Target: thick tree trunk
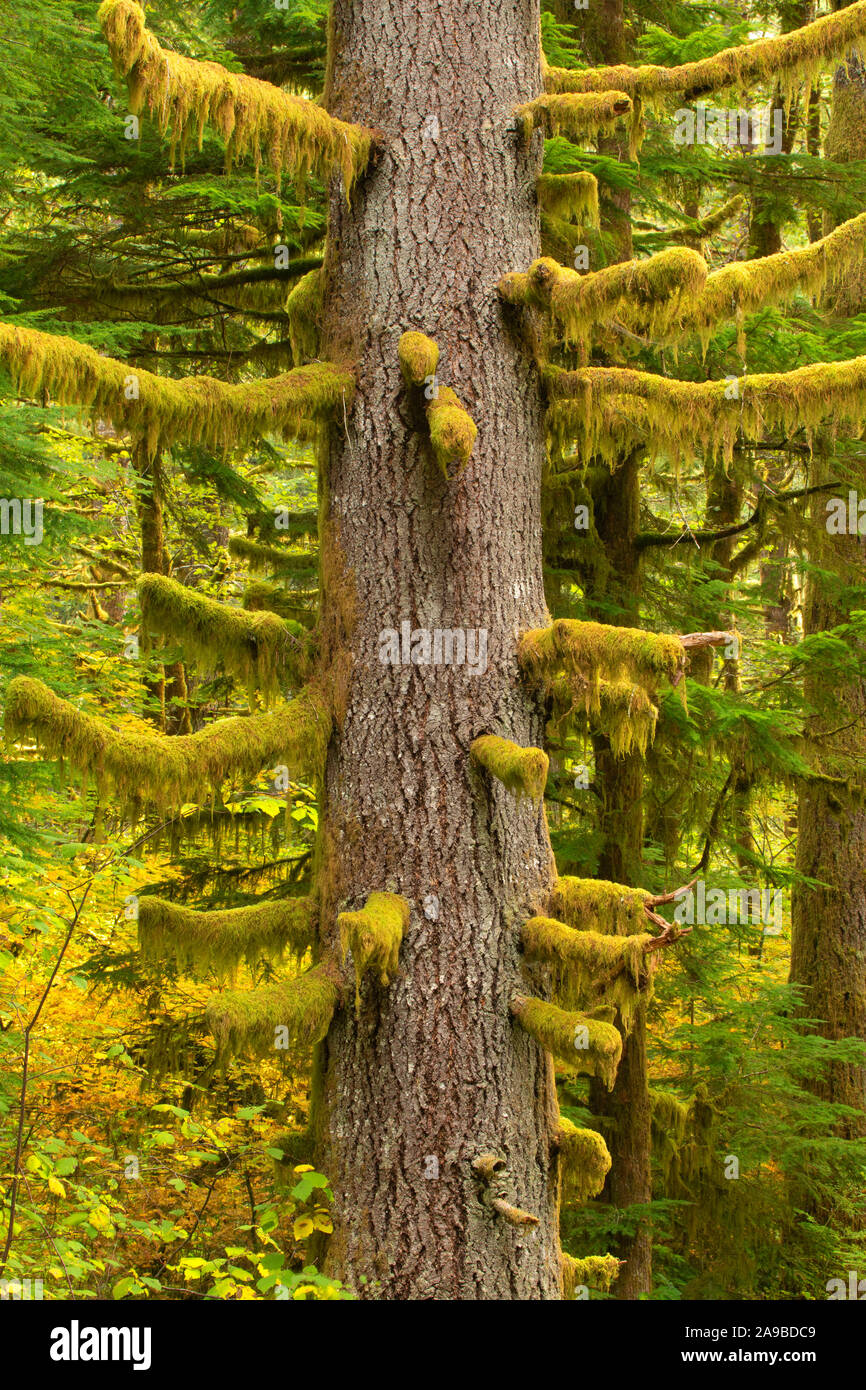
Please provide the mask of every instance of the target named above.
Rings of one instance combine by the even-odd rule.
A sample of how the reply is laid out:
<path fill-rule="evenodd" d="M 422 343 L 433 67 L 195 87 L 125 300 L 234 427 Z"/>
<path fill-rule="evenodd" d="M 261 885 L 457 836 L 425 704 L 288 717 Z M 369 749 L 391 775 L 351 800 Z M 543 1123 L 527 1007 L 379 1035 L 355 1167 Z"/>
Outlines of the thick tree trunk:
<path fill-rule="evenodd" d="M 322 1048 L 319 1129 L 324 1165 L 335 1186 L 339 1222 L 329 1254 L 330 1266 L 366 1297 L 421 1299 L 549 1299 L 560 1291 L 556 1164 L 551 1148 L 557 1113 L 551 1061 L 510 1019 L 509 1000 L 520 984 L 519 925 L 551 885 L 552 859 L 541 806 L 514 800 L 470 765 L 470 741 L 489 730 L 526 746 L 542 740 L 543 714 L 521 683 L 514 654 L 518 630 L 544 622 L 539 494 L 543 451 L 539 384 L 528 354 L 506 329 L 495 289 L 503 271 L 525 267 L 539 252 L 534 186 L 541 149 L 522 147 L 510 113 L 540 91 L 537 2 L 494 0 L 468 10 L 462 0 L 419 6 L 415 0 L 334 0 L 327 102 L 334 114 L 382 129 L 385 153 L 348 206 L 340 190 L 332 194 L 323 350 L 358 364 L 359 391 L 331 445 L 322 507 L 330 522 L 324 577 L 326 630 L 352 654 L 344 718 L 328 754 L 324 807 L 328 838 L 324 921 L 378 889 L 402 893 L 411 903 L 411 923 L 391 987 L 365 982 L 359 1011 L 339 1013 Z M 399 336 L 410 328 L 430 334 L 441 347 L 440 381 L 454 388 L 479 426 L 474 455 L 462 476 L 445 481 L 429 449 L 422 415 L 401 386 Z M 461 666 L 381 664 L 381 632 L 419 629 L 483 629 L 489 636 L 486 674 Z M 510 1226 L 485 1205 L 470 1163 L 485 1150 L 507 1158 L 511 1201 L 540 1218 L 537 1227 Z"/>

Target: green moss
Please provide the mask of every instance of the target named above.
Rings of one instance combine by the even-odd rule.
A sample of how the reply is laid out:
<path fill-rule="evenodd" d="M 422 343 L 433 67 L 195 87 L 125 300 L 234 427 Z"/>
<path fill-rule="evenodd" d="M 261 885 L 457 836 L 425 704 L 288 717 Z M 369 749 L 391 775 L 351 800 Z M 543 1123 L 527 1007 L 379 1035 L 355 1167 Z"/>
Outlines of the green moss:
<path fill-rule="evenodd" d="M 282 1040 L 278 1030 L 286 1029 L 285 1039 L 291 1044 L 310 1045 L 322 1040 L 326 1035 L 339 1000 L 338 986 L 330 972 L 320 965 L 295 978 L 245 991 L 226 991 L 216 996 L 207 1007 L 205 1016 L 207 1025 L 215 1038 L 220 1055 L 224 1057 L 246 1051 L 261 1055 L 281 1055 L 277 1043 Z"/>
<path fill-rule="evenodd" d="M 563 1201 L 573 1204 L 582 1204 L 601 1192 L 612 1162 L 610 1153 L 602 1135 L 594 1130 L 579 1128 L 565 1117 L 561 1116 L 557 1136 L 559 1154 Z"/>
<path fill-rule="evenodd" d="M 360 1007 L 360 985 L 365 972 L 372 969 L 378 972 L 381 984 L 386 987 L 397 971 L 400 945 L 409 926 L 410 906 L 405 898 L 391 893 L 375 892 L 369 895 L 363 909 L 338 913 L 337 921 L 344 959 L 351 950 L 356 980 L 356 1007 Z"/>
<path fill-rule="evenodd" d="M 621 1262 L 614 1256 L 593 1256 L 577 1259 L 563 1253 L 562 1258 L 562 1283 L 564 1300 L 574 1300 L 578 1287 L 595 1288 L 608 1292 L 619 1272 Z"/>
<path fill-rule="evenodd" d="M 329 363 L 317 363 L 271 378 L 233 384 L 204 376 L 175 379 L 156 375 L 98 354 L 95 350 L 71 338 L 0 324 L 0 360 L 9 368 L 20 394 L 35 397 L 47 391 L 59 405 L 75 405 L 94 419 L 110 419 L 117 429 L 145 439 L 151 456 L 159 445 L 169 445 L 175 440 L 227 448 L 247 441 L 257 434 L 280 433 L 287 437 L 311 436 L 314 421 L 327 418 L 354 396 L 354 379 L 350 372 Z"/>
<path fill-rule="evenodd" d="M 644 756 L 655 735 L 659 711 L 652 694 L 642 685 L 629 680 L 598 681 L 598 709 L 587 711 L 583 690 L 576 694 L 574 678 L 563 676 L 554 679 L 549 688 L 555 706 L 550 727 L 551 735 L 561 740 L 566 734 L 576 731 L 579 721 L 588 716 L 592 729 L 608 737 L 614 757 L 620 758 L 635 750 Z"/>
<path fill-rule="evenodd" d="M 597 1077 L 611 1090 L 613 1086 L 622 1051 L 622 1036 L 612 1024 L 583 1013 L 566 1011 L 555 1005 L 533 997 L 515 996 L 511 1002 L 511 1011 L 525 1031 L 572 1071 Z"/>
<path fill-rule="evenodd" d="M 288 330 L 295 364 L 300 366 L 305 359 L 318 357 L 319 351 L 324 285 L 322 269 L 315 269 L 303 276 L 291 291 L 285 303 L 285 311 L 288 322 Z"/>
<path fill-rule="evenodd" d="M 447 477 L 451 464 L 456 464 L 459 470 L 464 469 L 471 456 L 477 434 L 477 428 L 472 418 L 462 405 L 454 391 L 448 387 L 439 387 L 438 396 L 427 404 L 427 413 L 431 442 L 436 458 Z"/>
<path fill-rule="evenodd" d="M 213 62 L 199 62 L 163 48 L 147 29 L 144 9 L 133 0 L 104 0 L 97 15 L 118 73 L 128 81 L 130 111 L 138 113 L 145 108 L 156 118 L 160 132 L 170 132 L 172 162 L 178 153 L 182 159 L 192 138 L 200 149 L 205 126 L 211 126 L 225 139 L 227 168 L 237 158 L 252 157 L 257 172 L 264 160 L 280 178 L 284 170 L 300 180 L 311 170 L 324 180 L 341 172 L 347 192 L 369 162 L 373 133 L 360 127 L 336 120 L 317 103 L 289 94 L 270 84 L 229 70 Z"/>
<path fill-rule="evenodd" d="M 757 84 L 780 82 L 786 95 L 792 95 L 801 81 L 811 82 L 828 62 L 843 58 L 866 34 L 866 4 L 858 3 L 779 37 L 727 49 L 713 56 L 674 67 L 624 65 L 575 70 L 545 67 L 544 81 L 547 92 L 605 92 L 614 87 L 634 99 L 652 103 L 669 96 L 692 97 L 723 90 L 749 91 Z"/>
<path fill-rule="evenodd" d="M 470 749 L 472 759 L 500 782 L 519 799 L 524 795 L 538 801 L 543 797 L 548 773 L 549 761 L 543 750 L 536 748 L 523 748 L 506 739 L 492 735 L 483 735 L 472 742 Z"/>
<path fill-rule="evenodd" d="M 145 627 L 180 643 L 189 659 L 206 663 L 211 669 L 219 665 L 242 681 L 251 695 L 256 688 L 266 697 L 272 697 L 278 692 L 280 675 L 290 675 L 297 680 L 302 676 L 307 647 L 276 614 L 268 612 L 251 613 L 218 602 L 161 575 L 145 575 L 140 578 L 137 587 Z"/>
<path fill-rule="evenodd" d="M 236 535 L 229 538 L 228 547 L 230 555 L 247 563 L 251 571 L 261 573 L 268 572 L 287 576 L 300 574 L 306 577 L 307 572 L 315 569 L 318 561 L 318 550 L 288 550 L 256 541 L 248 537 Z"/>
<path fill-rule="evenodd" d="M 587 367 L 570 372 L 548 367 L 545 376 L 552 401 L 549 425 L 559 439 L 574 440 L 579 449 L 609 461 L 621 457 L 625 440 L 639 438 L 654 454 L 664 454 L 678 464 L 700 453 L 710 460 L 720 458 L 728 466 L 738 439 L 759 440 L 775 429 L 787 438 L 803 428 L 809 438 L 820 424 L 859 438 L 866 426 L 866 356 L 845 361 L 811 365 L 783 373 L 753 374 L 743 381 L 734 397 L 726 380 L 687 382 L 627 369 Z"/>
<path fill-rule="evenodd" d="M 515 115 L 522 125 L 524 136 L 528 140 L 534 130 L 542 130 L 547 138 L 561 134 L 576 141 L 583 141 L 596 135 L 600 132 L 612 130 L 622 118 L 632 111 L 632 100 L 621 90 L 605 90 L 581 94 L 545 94 L 517 108 Z"/>
<path fill-rule="evenodd" d="M 146 805 L 173 808 L 220 787 L 229 777 L 249 778 L 264 769 L 284 764 L 297 772 L 319 773 L 331 731 L 331 711 L 320 693 L 311 685 L 298 698 L 272 712 L 219 720 L 197 734 L 171 737 L 156 734 L 138 721 L 119 729 L 100 718 L 86 714 L 53 694 L 43 683 L 19 676 L 7 688 L 4 729 L 7 740 L 22 740 L 30 736 L 49 757 L 59 757 L 95 780 L 101 801 L 109 790 L 116 794 L 124 807 L 136 812 Z"/>
<path fill-rule="evenodd" d="M 242 597 L 243 608 L 251 612 L 268 611 L 276 613 L 281 617 L 292 634 L 309 645 L 311 641 L 310 636 L 304 630 L 313 626 L 315 621 L 315 614 L 302 603 L 303 595 L 292 591 L 287 591 L 281 584 L 265 581 L 256 581 L 247 586 Z"/>
<path fill-rule="evenodd" d="M 408 331 L 401 336 L 399 346 L 399 359 L 402 374 L 407 387 L 423 386 L 429 378 L 435 376 L 439 359 L 439 349 L 435 341 L 418 331 Z"/>
<path fill-rule="evenodd" d="M 645 904 L 651 895 L 645 890 L 601 880 L 579 878 L 571 876 L 559 876 L 547 904 L 548 910 L 559 921 L 580 932 L 594 930 L 609 935 L 629 936 L 644 932 L 647 926 Z"/>
<path fill-rule="evenodd" d="M 583 222 L 596 228 L 599 224 L 598 184 L 594 174 L 584 171 L 560 175 L 544 174 L 539 177 L 536 184 L 537 194 L 540 207 L 553 216 Z"/>
<path fill-rule="evenodd" d="M 139 943 L 144 957 L 150 959 L 174 958 L 180 968 L 233 970 L 243 961 L 254 965 L 264 958 L 274 962 L 288 951 L 300 959 L 315 944 L 317 920 L 316 904 L 312 898 L 286 899 L 227 910 L 195 911 L 154 896 L 144 896 L 139 900 L 138 919 Z"/>
<path fill-rule="evenodd" d="M 553 918 L 537 916 L 526 921 L 522 930 L 522 943 L 527 960 L 545 962 L 554 965 L 554 992 L 558 1001 L 568 1007 L 590 1008 L 602 1001 L 619 1009 L 624 1025 L 628 1029 L 638 1004 L 650 991 L 653 957 L 647 955 L 647 945 L 653 939 L 650 933 L 615 935 L 584 928 L 576 929 Z"/>
<path fill-rule="evenodd" d="M 586 712 L 602 718 L 602 682 L 608 682 L 606 697 L 608 717 L 613 716 L 612 705 L 616 698 L 612 689 L 624 681 L 643 690 L 646 703 L 655 704 L 654 695 L 661 679 L 678 680 L 685 666 L 685 651 L 678 637 L 603 624 L 558 618 L 550 627 L 531 630 L 524 635 L 518 647 L 518 657 L 525 672 L 563 705 L 566 681 L 570 686 L 573 704 L 581 702 Z M 637 700 L 633 711 L 637 730 L 646 727 L 646 707 Z M 620 732 L 619 742 L 621 747 L 625 736 Z M 642 735 L 639 731 L 635 741 L 640 743 Z"/>

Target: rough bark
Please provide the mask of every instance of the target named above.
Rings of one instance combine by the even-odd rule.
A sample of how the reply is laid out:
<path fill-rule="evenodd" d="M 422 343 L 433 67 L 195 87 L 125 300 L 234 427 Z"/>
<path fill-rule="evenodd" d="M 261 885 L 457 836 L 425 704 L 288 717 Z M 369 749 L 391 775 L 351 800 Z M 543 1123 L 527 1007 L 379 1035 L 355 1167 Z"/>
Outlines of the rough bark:
<path fill-rule="evenodd" d="M 522 979 L 517 946 L 521 918 L 541 903 L 553 869 L 541 806 L 516 802 L 469 762 L 469 744 L 483 732 L 499 733 L 524 746 L 541 742 L 543 713 L 521 682 L 514 653 L 519 629 L 544 621 L 539 488 L 543 456 L 540 391 L 530 357 L 507 329 L 495 292 L 502 272 L 528 265 L 539 252 L 534 187 L 541 148 L 520 146 L 510 112 L 540 92 L 537 3 L 495 0 L 468 13 L 460 0 L 419 7 L 414 0 L 334 0 L 327 104 L 334 115 L 382 129 L 385 151 L 348 206 L 339 188 L 332 195 L 322 350 L 358 364 L 358 394 L 330 446 L 322 503 L 330 526 L 324 574 L 324 625 L 338 643 L 343 623 L 352 664 L 344 717 L 328 753 L 323 806 L 328 834 L 325 919 L 376 890 L 398 892 L 412 904 L 399 975 L 388 989 L 366 982 L 359 1013 L 340 1012 L 322 1048 L 318 1134 L 337 1200 L 338 1221 L 329 1263 L 364 1296 L 392 1299 L 546 1299 L 560 1296 L 556 1166 L 551 1147 L 557 1113 L 551 1061 L 512 1023 L 508 1002 Z M 455 389 L 479 428 L 473 456 L 461 476 L 445 480 L 430 451 L 421 410 L 403 388 L 398 360 L 399 336 L 412 328 L 428 334 L 441 346 L 440 382 Z M 485 629 L 490 643 L 486 675 L 458 667 L 380 664 L 380 632 L 406 621 L 414 628 Z M 485 1150 L 507 1157 L 510 1201 L 540 1218 L 534 1229 L 513 1227 L 486 1204 L 470 1163 Z"/>

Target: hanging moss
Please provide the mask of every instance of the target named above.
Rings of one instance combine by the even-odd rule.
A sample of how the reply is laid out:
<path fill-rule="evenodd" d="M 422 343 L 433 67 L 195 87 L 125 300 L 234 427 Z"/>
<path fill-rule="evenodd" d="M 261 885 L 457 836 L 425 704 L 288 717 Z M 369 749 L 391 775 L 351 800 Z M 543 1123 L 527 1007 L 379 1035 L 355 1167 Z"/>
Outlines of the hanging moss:
<path fill-rule="evenodd" d="M 542 209 L 540 214 L 541 248 L 543 257 L 552 259 L 569 268 L 573 266 L 579 233 L 577 228 L 571 223 L 556 217 Z"/>
<path fill-rule="evenodd" d="M 402 334 L 399 344 L 399 359 L 402 374 L 407 387 L 422 386 L 436 374 L 439 358 L 439 349 L 435 341 L 418 331 L 409 331 Z"/>
<path fill-rule="evenodd" d="M 565 1011 L 555 1005 L 533 997 L 515 996 L 511 1002 L 511 1011 L 525 1031 L 572 1071 L 596 1077 L 612 1090 L 622 1050 L 622 1036 L 612 1024 L 583 1013 Z"/>
<path fill-rule="evenodd" d="M 557 1135 L 563 1201 L 572 1204 L 582 1204 L 601 1192 L 612 1162 L 610 1153 L 602 1135 L 594 1130 L 579 1128 L 565 1117 L 561 1115 Z"/>
<path fill-rule="evenodd" d="M 536 748 L 523 748 L 506 739 L 492 735 L 483 735 L 472 742 L 470 752 L 472 759 L 500 782 L 519 799 L 525 796 L 537 801 L 543 797 L 548 773 L 549 761 L 543 750 Z"/>
<path fill-rule="evenodd" d="M 163 48 L 147 29 L 144 11 L 134 0 L 104 0 L 97 15 L 118 73 L 128 81 L 130 111 L 137 113 L 146 108 L 155 118 L 161 133 L 170 133 L 172 163 L 179 154 L 182 161 L 191 138 L 200 149 L 205 127 L 212 126 L 226 142 L 226 163 L 229 170 L 234 160 L 251 156 L 257 173 L 263 161 L 280 177 L 284 171 L 301 181 L 311 171 L 324 180 L 341 172 L 347 192 L 369 163 L 373 132 L 332 118 L 319 104 L 284 92 L 271 84 L 231 71 L 213 62 L 198 62 Z"/>
<path fill-rule="evenodd" d="M 288 322 L 288 332 L 295 364 L 300 366 L 305 359 L 318 357 L 319 351 L 324 285 L 322 269 L 315 269 L 304 275 L 294 287 L 285 302 L 285 311 Z"/>
<path fill-rule="evenodd" d="M 559 218 L 571 219 L 595 227 L 599 226 L 599 207 L 598 184 L 594 175 L 585 171 L 563 174 L 543 174 L 537 179 L 536 188 L 540 207 L 553 216 Z"/>
<path fill-rule="evenodd" d="M 866 35 L 866 3 L 859 3 L 778 37 L 726 49 L 714 56 L 673 67 L 623 65 L 576 70 L 545 67 L 544 84 L 548 93 L 600 93 L 615 87 L 632 98 L 652 103 L 669 95 L 692 97 L 732 89 L 743 92 L 761 83 L 780 83 L 786 95 L 792 94 L 802 80 L 810 84 L 826 64 L 845 57 Z"/>
<path fill-rule="evenodd" d="M 727 381 L 686 382 L 627 369 L 587 367 L 568 372 L 548 367 L 546 378 L 551 399 L 550 428 L 559 439 L 574 439 L 579 447 L 610 462 L 621 455 L 624 437 L 632 426 L 639 431 L 651 452 L 664 454 L 678 464 L 698 454 L 730 464 L 737 439 L 759 440 L 775 428 L 787 437 L 804 428 L 809 438 L 820 424 L 860 437 L 866 425 L 866 356 L 846 361 L 811 365 L 787 372 L 750 375 L 741 382 L 734 396 Z M 632 403 L 638 409 L 630 418 Z"/>
<path fill-rule="evenodd" d="M 316 937 L 317 907 L 312 898 L 287 899 L 227 910 L 197 911 L 148 895 L 139 899 L 138 932 L 142 955 L 147 959 L 174 958 L 180 970 L 191 966 L 195 972 L 212 967 L 221 971 L 232 971 L 243 961 L 256 965 L 262 958 L 275 961 L 288 951 L 300 959 L 313 946 Z"/>
<path fill-rule="evenodd" d="M 542 130 L 547 138 L 561 135 L 579 142 L 614 128 L 620 120 L 632 111 L 632 102 L 626 94 L 619 90 L 606 90 L 583 94 L 543 95 L 517 108 L 515 115 L 522 126 L 524 137 L 527 141 L 534 130 Z"/>
<path fill-rule="evenodd" d="M 679 1166 L 681 1149 L 685 1138 L 690 1109 L 671 1091 L 649 1088 L 651 1111 L 652 1152 L 661 1166 L 666 1191 L 676 1170 Z"/>
<path fill-rule="evenodd" d="M 256 541 L 244 536 L 230 536 L 227 549 L 231 555 L 246 562 L 252 572 L 269 572 L 288 575 L 305 572 L 315 568 L 318 560 L 318 550 L 290 551 Z"/>
<path fill-rule="evenodd" d="M 278 693 L 278 678 L 281 672 L 299 679 L 305 663 L 305 646 L 276 614 L 267 612 L 251 613 L 218 602 L 161 575 L 143 575 L 137 585 L 145 627 L 180 643 L 189 659 L 205 663 L 211 668 L 220 664 L 244 683 L 250 693 L 257 689 L 268 698 Z"/>
<path fill-rule="evenodd" d="M 427 403 L 427 413 L 431 442 L 436 457 L 444 472 L 448 477 L 450 465 L 456 464 L 460 472 L 470 459 L 477 435 L 477 428 L 469 413 L 465 410 L 456 394 L 451 388 L 439 386 L 437 397 Z"/>
<path fill-rule="evenodd" d="M 707 281 L 707 266 L 700 254 L 688 248 L 672 248 L 641 261 L 621 262 L 596 272 L 582 275 L 549 258 L 541 258 L 532 263 L 527 273 L 511 273 L 503 277 L 499 285 L 500 296 L 509 303 L 528 303 L 544 309 L 561 328 L 565 343 L 586 346 L 593 328 L 614 319 L 630 322 L 636 321 L 656 337 L 682 318 L 685 311 L 695 303 Z"/>
<path fill-rule="evenodd" d="M 315 624 L 315 614 L 304 606 L 301 600 L 304 596 L 293 591 L 288 592 L 281 584 L 265 581 L 257 581 L 247 586 L 241 599 L 244 609 L 251 612 L 268 611 L 279 615 L 292 635 L 307 643 L 310 651 L 311 640 L 306 630 Z"/>
<path fill-rule="evenodd" d="M 592 1256 L 576 1259 L 563 1252 L 562 1257 L 562 1283 L 564 1300 L 574 1300 L 578 1287 L 593 1288 L 608 1291 L 619 1273 L 620 1262 L 615 1256 Z"/>
<path fill-rule="evenodd" d="M 354 379 L 350 373 L 330 363 L 316 363 L 273 378 L 230 384 L 205 376 L 174 379 L 155 375 L 99 354 L 95 350 L 71 338 L 0 324 L 0 360 L 9 368 L 20 395 L 36 397 L 47 391 L 59 405 L 76 405 L 94 419 L 108 419 L 119 429 L 145 438 L 150 454 L 177 439 L 221 448 L 238 445 L 261 433 L 282 433 L 285 437 L 311 436 L 314 421 L 326 418 L 353 397 Z"/>
<path fill-rule="evenodd" d="M 293 979 L 244 991 L 227 991 L 216 996 L 208 1005 L 205 1015 L 207 1026 L 215 1038 L 220 1056 L 224 1058 L 245 1051 L 261 1055 L 285 1056 L 279 1044 L 286 1043 L 305 1046 L 320 1042 L 326 1035 L 339 1000 L 339 990 L 332 973 L 320 965 Z"/>
<path fill-rule="evenodd" d="M 405 898 L 391 893 L 375 892 L 369 895 L 363 909 L 338 913 L 337 921 L 344 959 L 351 950 L 356 980 L 356 1007 L 360 1007 L 360 986 L 364 973 L 371 969 L 377 971 L 382 985 L 386 987 L 397 971 L 400 945 L 409 926 L 410 906 Z"/>
<path fill-rule="evenodd" d="M 222 719 L 196 734 L 170 737 L 156 734 L 143 725 L 117 729 L 101 718 L 86 714 L 58 697 L 39 681 L 19 676 L 7 688 L 4 729 L 8 741 L 32 737 L 47 756 L 60 758 L 95 781 L 100 801 L 113 791 L 124 807 L 135 811 L 148 804 L 168 808 L 178 806 L 221 786 L 228 777 L 251 777 L 264 769 L 284 764 L 297 772 L 319 773 L 332 726 L 328 704 L 312 685 L 294 700 L 274 712 Z"/>
<path fill-rule="evenodd" d="M 583 879 L 571 876 L 559 876 L 547 904 L 549 912 L 559 921 L 580 932 L 595 930 L 608 935 L 629 936 L 646 931 L 647 923 L 645 904 L 651 895 L 645 890 L 601 880 Z"/>
<path fill-rule="evenodd" d="M 653 957 L 647 955 L 647 947 L 652 938 L 650 933 L 614 935 L 587 929 L 576 929 L 552 918 L 536 916 L 527 920 L 522 929 L 522 943 L 527 960 L 544 962 L 554 965 L 553 989 L 558 1001 L 567 1007 L 589 1008 L 601 1001 L 619 1009 L 625 1027 L 628 1032 L 637 1004 L 649 994 Z"/>
<path fill-rule="evenodd" d="M 650 702 L 660 681 L 665 677 L 672 682 L 679 679 L 685 664 L 685 651 L 678 637 L 596 623 L 558 618 L 550 627 L 531 630 L 524 635 L 518 647 L 518 659 L 528 676 L 563 701 L 563 679 L 571 682 L 575 701 L 582 700 L 587 711 L 600 716 L 602 680 L 615 684 L 623 680 L 643 688 Z"/>
<path fill-rule="evenodd" d="M 593 730 L 606 736 L 614 756 L 620 758 L 635 750 L 645 757 L 649 745 L 654 739 L 660 710 L 649 691 L 642 685 L 629 680 L 599 681 L 597 711 L 587 710 L 587 691 L 576 684 L 573 675 L 555 678 L 548 689 L 555 703 L 550 728 L 551 736 L 561 740 L 568 733 L 575 732 L 579 720 L 588 716 Z"/>

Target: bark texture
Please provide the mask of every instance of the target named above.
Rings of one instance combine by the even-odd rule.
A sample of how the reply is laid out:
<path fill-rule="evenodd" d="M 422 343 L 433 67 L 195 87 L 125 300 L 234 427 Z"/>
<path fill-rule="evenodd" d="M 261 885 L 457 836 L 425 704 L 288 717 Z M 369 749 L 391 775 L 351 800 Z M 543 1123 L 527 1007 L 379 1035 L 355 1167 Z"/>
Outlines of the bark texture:
<path fill-rule="evenodd" d="M 545 1299 L 560 1297 L 556 1162 L 552 1149 L 557 1110 L 551 1060 L 511 1020 L 508 1003 L 522 981 L 517 932 L 526 914 L 539 907 L 552 879 L 552 855 L 541 805 L 515 799 L 469 762 L 469 743 L 489 731 L 526 746 L 542 741 L 543 713 L 520 679 L 514 652 L 519 630 L 546 620 L 541 561 L 540 480 L 544 455 L 539 384 L 529 355 L 506 326 L 495 289 L 502 272 L 527 266 L 539 252 L 534 186 L 541 145 L 522 146 L 510 112 L 541 92 L 537 3 L 497 0 L 467 9 L 462 0 L 421 7 L 413 0 L 334 0 L 327 105 L 335 115 L 381 129 L 384 153 L 348 206 L 340 189 L 332 197 L 322 349 L 358 364 L 358 393 L 331 445 L 322 499 L 330 535 L 324 575 L 326 629 L 345 627 L 351 667 L 344 718 L 328 754 L 324 806 L 328 837 L 325 920 L 374 891 L 399 892 L 412 906 L 399 975 L 388 988 L 366 981 L 359 1012 L 339 1012 L 320 1055 L 319 1139 L 337 1197 L 338 1223 L 328 1259 L 362 1296 L 396 1299 Z M 411 328 L 435 338 L 441 350 L 439 382 L 454 389 L 479 428 L 474 454 L 461 476 L 445 479 L 432 454 L 421 401 L 404 388 L 398 362 L 399 336 Z M 410 628 L 484 630 L 488 644 L 486 672 L 474 675 L 468 666 L 381 664 L 382 632 Z M 516 1228 L 493 1211 L 470 1164 L 486 1150 L 508 1160 L 504 1197 L 539 1218 L 538 1226 Z"/>

